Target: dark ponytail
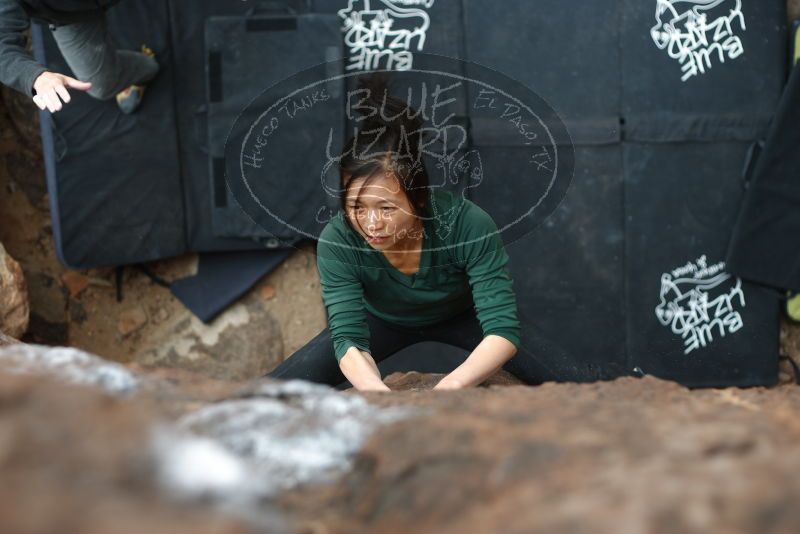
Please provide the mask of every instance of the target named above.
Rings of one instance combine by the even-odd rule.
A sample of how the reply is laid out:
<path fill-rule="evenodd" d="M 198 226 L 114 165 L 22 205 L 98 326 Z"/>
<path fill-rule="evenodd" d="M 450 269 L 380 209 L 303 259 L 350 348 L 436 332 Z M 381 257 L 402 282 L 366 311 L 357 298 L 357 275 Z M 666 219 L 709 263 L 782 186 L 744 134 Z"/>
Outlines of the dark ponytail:
<path fill-rule="evenodd" d="M 354 110 L 359 112 L 356 132 L 345 145 L 340 158 L 340 207 L 346 214 L 346 194 L 353 179 L 366 178 L 361 190 L 373 179 L 388 174 L 393 174 L 397 179 L 415 214 L 420 217 L 428 216 L 427 196 L 429 187 L 429 178 L 420 152 L 424 138 L 423 121 L 418 114 L 409 104 L 389 95 L 388 78 L 385 73 L 374 73 L 360 77 L 357 104 Z"/>

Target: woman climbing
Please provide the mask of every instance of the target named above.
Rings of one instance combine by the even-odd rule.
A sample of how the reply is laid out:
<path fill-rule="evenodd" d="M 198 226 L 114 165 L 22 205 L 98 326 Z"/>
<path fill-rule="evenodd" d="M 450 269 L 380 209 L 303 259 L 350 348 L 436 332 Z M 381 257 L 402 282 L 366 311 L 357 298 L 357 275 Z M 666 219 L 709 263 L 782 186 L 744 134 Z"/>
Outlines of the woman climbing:
<path fill-rule="evenodd" d="M 359 108 L 373 111 L 359 118 L 359 130 L 346 144 L 340 156 L 340 211 L 325 225 L 317 245 L 317 266 L 329 325 L 267 376 L 283 379 L 297 378 L 337 386 L 349 381 L 357 390 L 387 390 L 376 363 L 409 346 L 422 341 L 436 341 L 460 347 L 471 352 L 464 362 L 447 374 L 433 389 L 458 389 L 478 385 L 502 367 L 529 383 L 541 382 L 534 364 L 524 357 L 519 363 L 512 359 L 520 348 L 520 326 L 513 284 L 506 266 L 509 260 L 493 219 L 482 209 L 461 195 L 430 187 L 428 174 L 422 159 L 422 119 L 405 103 L 388 95 L 387 78 L 372 76 L 362 81 L 360 89 L 368 95 Z"/>

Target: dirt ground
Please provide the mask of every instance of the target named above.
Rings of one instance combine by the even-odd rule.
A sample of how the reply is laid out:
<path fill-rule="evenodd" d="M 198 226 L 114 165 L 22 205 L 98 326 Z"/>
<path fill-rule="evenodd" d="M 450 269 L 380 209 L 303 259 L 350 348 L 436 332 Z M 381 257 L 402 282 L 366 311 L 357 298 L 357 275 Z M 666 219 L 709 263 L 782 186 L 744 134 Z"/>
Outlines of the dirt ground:
<path fill-rule="evenodd" d="M 325 328 L 325 314 L 319 291 L 313 244 L 304 243 L 277 269 L 262 279 L 240 302 L 247 304 L 248 313 L 247 326 L 236 322 L 238 315 L 227 312 L 210 325 L 202 325 L 167 289 L 152 282 L 143 272 L 131 267 L 123 269 L 121 302 L 117 300 L 116 271 L 113 267 L 74 271 L 65 268 L 56 258 L 50 218 L 36 114 L 26 100 L 9 90 L 4 90 L 0 102 L 0 240 L 8 251 L 22 266 L 28 285 L 32 319 L 25 341 L 47 344 L 75 346 L 119 362 L 144 361 L 155 364 L 164 363 L 168 356 L 156 356 L 154 347 L 191 334 L 196 338 L 214 337 L 232 323 L 245 337 L 250 330 L 264 339 L 267 324 L 268 357 L 259 361 L 257 373 L 270 369 Z M 189 254 L 144 265 L 153 273 L 169 282 L 197 272 L 197 255 Z M 198 364 L 195 369 L 219 376 L 211 367 Z M 215 358 L 222 360 L 232 356 L 219 354 L 225 347 L 216 347 Z"/>

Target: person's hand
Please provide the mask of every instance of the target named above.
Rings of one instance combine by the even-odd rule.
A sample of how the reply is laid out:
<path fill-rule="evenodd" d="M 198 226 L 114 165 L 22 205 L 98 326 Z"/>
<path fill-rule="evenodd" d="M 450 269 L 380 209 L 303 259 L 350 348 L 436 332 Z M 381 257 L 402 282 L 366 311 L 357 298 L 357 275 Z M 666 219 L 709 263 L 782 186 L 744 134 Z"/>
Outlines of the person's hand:
<path fill-rule="evenodd" d="M 369 385 L 363 386 L 359 388 L 358 387 L 359 391 L 391 391 L 387 385 L 381 381 L 377 382 L 371 383 Z"/>
<path fill-rule="evenodd" d="M 464 386 L 458 381 L 453 379 L 448 376 L 446 376 L 431 389 L 436 390 L 452 390 L 463 389 Z"/>
<path fill-rule="evenodd" d="M 32 88 L 37 92 L 33 99 L 34 103 L 42 110 L 48 109 L 52 113 L 62 109 L 62 102 L 69 103 L 71 99 L 67 88 L 76 89 L 83 91 L 88 91 L 92 85 L 90 82 L 82 82 L 68 76 L 56 73 L 46 71 L 37 77 Z"/>

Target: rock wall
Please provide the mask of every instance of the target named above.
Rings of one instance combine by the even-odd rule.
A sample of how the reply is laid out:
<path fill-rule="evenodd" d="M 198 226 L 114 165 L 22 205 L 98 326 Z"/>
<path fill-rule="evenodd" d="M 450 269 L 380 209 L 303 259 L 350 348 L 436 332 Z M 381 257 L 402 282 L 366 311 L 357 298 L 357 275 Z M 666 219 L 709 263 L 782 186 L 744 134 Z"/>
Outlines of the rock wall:
<path fill-rule="evenodd" d="M 393 377 L 391 394 L 347 392 L 299 381 L 220 382 L 184 371 L 143 369 L 115 364 L 75 349 L 17 345 L 0 349 L 0 503 L 0 532 L 173 533 L 405 533 L 568 532 L 617 533 L 796 532 L 800 529 L 800 447 L 800 386 L 690 390 L 649 376 L 588 384 L 545 384 L 535 387 L 509 385 L 454 391 L 429 391 L 435 377 L 417 374 Z"/>

